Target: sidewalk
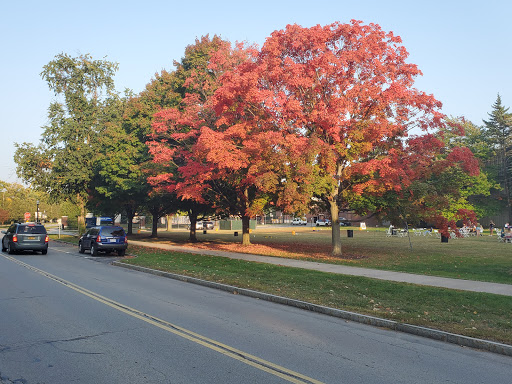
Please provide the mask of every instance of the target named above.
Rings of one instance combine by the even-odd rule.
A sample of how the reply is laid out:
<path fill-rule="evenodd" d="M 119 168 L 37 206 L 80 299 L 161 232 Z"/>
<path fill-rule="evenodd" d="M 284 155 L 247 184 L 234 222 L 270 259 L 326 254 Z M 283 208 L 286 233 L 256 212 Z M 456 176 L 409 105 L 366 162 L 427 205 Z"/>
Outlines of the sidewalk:
<path fill-rule="evenodd" d="M 384 280 L 430 286 L 476 292 L 480 292 L 496 294 L 508 296 L 512 296 L 512 285 L 496 283 L 438 277 L 364 268 L 330 264 L 275 257 L 264 256 L 251 254 L 227 252 L 201 249 L 195 249 L 191 247 L 176 246 L 167 244 L 152 243 L 130 240 L 130 244 L 174 251 L 225 257 L 244 260 L 298 268 L 314 270 L 323 272 L 366 277 Z"/>

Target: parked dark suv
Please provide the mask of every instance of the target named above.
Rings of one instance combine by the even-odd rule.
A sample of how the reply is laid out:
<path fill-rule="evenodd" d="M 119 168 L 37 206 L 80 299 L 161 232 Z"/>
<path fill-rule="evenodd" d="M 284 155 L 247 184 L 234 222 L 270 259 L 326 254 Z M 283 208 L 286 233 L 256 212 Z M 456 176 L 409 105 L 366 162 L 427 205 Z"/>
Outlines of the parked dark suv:
<path fill-rule="evenodd" d="M 90 250 L 91 255 L 95 256 L 100 252 L 116 252 L 120 256 L 124 256 L 126 250 L 128 245 L 127 237 L 123 228 L 119 226 L 97 226 L 88 229 L 87 232 L 80 237 L 78 246 L 80 253 L 84 253 L 86 250 Z"/>
<path fill-rule="evenodd" d="M 2 239 L 2 252 L 6 251 L 10 254 L 21 251 L 40 251 L 43 255 L 47 253 L 49 240 L 46 229 L 42 224 L 34 223 L 14 223 L 5 231 L 1 231 L 4 235 Z"/>

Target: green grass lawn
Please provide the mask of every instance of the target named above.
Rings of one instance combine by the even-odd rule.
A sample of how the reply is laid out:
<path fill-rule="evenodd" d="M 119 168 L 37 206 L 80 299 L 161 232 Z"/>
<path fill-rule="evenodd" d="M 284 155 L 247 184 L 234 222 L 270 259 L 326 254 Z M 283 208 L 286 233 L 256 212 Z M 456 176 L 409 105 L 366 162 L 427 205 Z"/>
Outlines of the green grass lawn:
<path fill-rule="evenodd" d="M 412 250 L 408 238 L 386 237 L 384 229 L 361 231 L 354 227 L 354 237 L 350 238 L 346 237 L 346 230 L 342 228 L 342 240 L 343 256 L 339 258 L 330 257 L 331 232 L 329 228 L 323 229 L 308 227 L 266 227 L 256 228 L 251 234 L 251 246 L 241 247 L 241 237 L 235 237 L 231 231 L 209 231 L 205 234 L 198 230 L 199 246 L 215 249 L 318 261 L 323 262 L 438 276 L 512 284 L 512 244 L 499 243 L 496 237 L 484 236 L 459 239 L 450 239 L 448 243 L 442 243 L 437 237 L 410 236 Z M 158 241 L 164 241 L 176 244 L 186 244 L 188 237 L 188 231 L 184 230 L 160 231 Z M 147 232 L 130 238 L 150 241 Z"/>

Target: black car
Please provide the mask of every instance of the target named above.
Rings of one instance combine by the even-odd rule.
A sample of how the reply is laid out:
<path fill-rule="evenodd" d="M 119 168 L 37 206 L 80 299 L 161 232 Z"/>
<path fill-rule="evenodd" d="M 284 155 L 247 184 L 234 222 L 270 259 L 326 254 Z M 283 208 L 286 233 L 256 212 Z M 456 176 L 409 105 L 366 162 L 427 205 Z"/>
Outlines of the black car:
<path fill-rule="evenodd" d="M 105 253 L 115 252 L 120 256 L 124 256 L 128 243 L 126 234 L 123 228 L 119 226 L 97 226 L 88 229 L 86 233 L 81 236 L 78 244 L 79 252 L 83 254 L 86 250 L 90 250 L 91 255 L 96 256 L 100 252 L 107 252 Z"/>
<path fill-rule="evenodd" d="M 47 254 L 49 238 L 44 225 L 37 223 L 14 223 L 5 231 L 1 231 L 4 235 L 2 239 L 2 252 L 6 251 L 10 254 L 21 251 L 40 251 L 43 255 Z"/>

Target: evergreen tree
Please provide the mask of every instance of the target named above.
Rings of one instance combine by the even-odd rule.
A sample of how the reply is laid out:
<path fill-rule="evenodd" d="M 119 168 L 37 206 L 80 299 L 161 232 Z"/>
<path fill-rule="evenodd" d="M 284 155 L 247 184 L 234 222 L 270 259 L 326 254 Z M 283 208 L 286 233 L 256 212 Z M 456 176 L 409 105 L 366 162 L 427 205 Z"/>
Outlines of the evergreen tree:
<path fill-rule="evenodd" d="M 505 108 L 502 104 L 500 95 L 498 94 L 496 101 L 492 106 L 493 109 L 491 113 L 488 113 L 489 117 L 489 120 L 483 120 L 485 127 L 485 132 L 492 147 L 498 153 L 510 147 L 512 138 L 511 136 L 512 124 L 512 113 L 509 113 L 509 108 Z"/>
<path fill-rule="evenodd" d="M 488 112 L 489 120 L 483 120 L 485 127 L 484 131 L 489 144 L 493 151 L 494 159 L 490 162 L 495 170 L 496 176 L 503 189 L 504 199 L 507 203 L 508 211 L 508 217 L 509 223 L 512 219 L 512 198 L 511 194 L 512 190 L 512 113 L 509 113 L 509 108 L 505 108 L 502 104 L 500 95 L 498 94 L 496 101 L 493 105 L 491 113 Z"/>

